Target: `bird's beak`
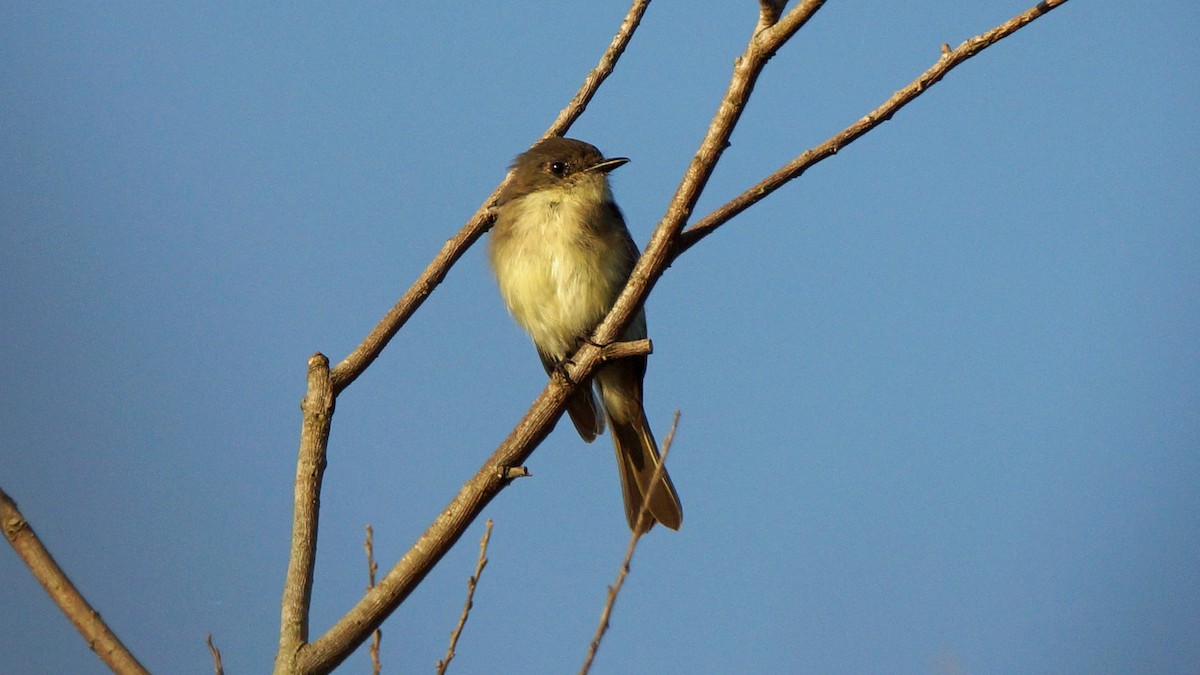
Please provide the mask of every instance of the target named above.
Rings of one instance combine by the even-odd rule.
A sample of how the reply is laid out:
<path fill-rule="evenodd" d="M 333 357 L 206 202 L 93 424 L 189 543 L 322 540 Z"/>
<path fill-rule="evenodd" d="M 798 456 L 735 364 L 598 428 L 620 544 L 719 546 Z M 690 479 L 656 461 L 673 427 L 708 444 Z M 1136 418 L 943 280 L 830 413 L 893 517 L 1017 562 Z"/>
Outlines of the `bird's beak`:
<path fill-rule="evenodd" d="M 629 158 L 621 157 L 604 159 L 586 169 L 591 172 L 607 173 L 630 161 Z"/>

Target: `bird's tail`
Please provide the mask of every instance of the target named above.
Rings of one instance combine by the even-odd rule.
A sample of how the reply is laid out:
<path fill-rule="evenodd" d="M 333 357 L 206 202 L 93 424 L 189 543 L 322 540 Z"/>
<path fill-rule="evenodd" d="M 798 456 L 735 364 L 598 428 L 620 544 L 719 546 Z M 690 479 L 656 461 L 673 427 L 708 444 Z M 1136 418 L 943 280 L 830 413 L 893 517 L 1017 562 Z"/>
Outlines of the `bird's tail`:
<path fill-rule="evenodd" d="M 641 371 L 635 365 L 623 361 L 606 365 L 598 377 L 603 402 L 613 439 L 621 482 L 626 516 L 631 529 L 635 529 L 644 503 L 648 512 L 646 530 L 656 521 L 673 530 L 680 528 L 682 517 L 682 508 L 674 486 L 665 468 L 659 469 L 661 462 L 656 443 L 646 418 L 642 403 Z"/>
<path fill-rule="evenodd" d="M 644 503 L 648 505 L 647 530 L 656 521 L 673 530 L 678 530 L 682 520 L 682 508 L 670 477 L 665 468 L 658 470 L 660 459 L 654 439 L 643 414 L 639 423 L 627 424 L 609 418 L 621 481 L 626 516 L 631 529 L 635 528 Z M 658 481 L 654 482 L 656 469 L 658 473 Z"/>

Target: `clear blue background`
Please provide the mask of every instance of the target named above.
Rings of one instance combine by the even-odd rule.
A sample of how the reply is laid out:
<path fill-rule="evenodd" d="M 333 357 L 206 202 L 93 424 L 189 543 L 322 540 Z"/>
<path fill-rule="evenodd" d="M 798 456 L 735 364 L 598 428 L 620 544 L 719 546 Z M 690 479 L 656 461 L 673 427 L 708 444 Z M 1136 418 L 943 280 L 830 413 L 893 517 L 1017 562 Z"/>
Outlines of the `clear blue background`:
<path fill-rule="evenodd" d="M 655 347 L 647 382 L 647 411 L 662 437 L 675 408 L 684 413 L 670 464 L 687 513 L 680 533 L 657 530 L 641 546 L 594 672 L 1052 673 L 1194 673 L 1200 660 L 1200 150 L 1197 132 L 1200 14 L 1192 3 L 1071 2 L 961 67 L 898 116 L 725 227 L 672 266 L 647 304 Z M 211 673 L 204 635 L 212 632 L 230 673 L 267 672 L 275 653 L 306 358 L 319 349 L 336 362 L 352 349 L 501 179 L 509 161 L 549 125 L 613 36 L 623 3 L 352 4 L 6 3 L 0 11 L 0 401 L 0 478 L 61 563 L 146 666 L 160 673 Z M 312 628 L 320 633 L 360 596 L 366 581 L 362 528 L 371 522 L 382 567 L 390 567 L 517 420 L 545 381 L 532 348 L 504 311 L 479 246 L 473 248 L 374 366 L 338 400 L 324 495 Z M 587 446 L 564 424 L 529 461 L 531 472 L 488 507 L 496 523 L 487 567 L 454 666 L 456 673 L 559 673 L 578 669 L 628 538 L 608 439 Z M 697 212 L 698 217 L 875 107 L 952 46 L 1026 9 L 1030 1 L 832 3 L 772 60 Z M 755 20 L 756 3 L 654 3 L 617 71 L 570 134 L 634 161 L 614 174 L 616 193 L 639 243 L 647 240 L 708 122 Z M 0 672 L 102 672 L 103 668 L 12 554 L 0 551 Z M 459 613 L 483 526 L 480 521 L 383 629 L 386 672 L 430 672 Z M 345 672 L 369 672 L 364 649 L 347 661 Z"/>

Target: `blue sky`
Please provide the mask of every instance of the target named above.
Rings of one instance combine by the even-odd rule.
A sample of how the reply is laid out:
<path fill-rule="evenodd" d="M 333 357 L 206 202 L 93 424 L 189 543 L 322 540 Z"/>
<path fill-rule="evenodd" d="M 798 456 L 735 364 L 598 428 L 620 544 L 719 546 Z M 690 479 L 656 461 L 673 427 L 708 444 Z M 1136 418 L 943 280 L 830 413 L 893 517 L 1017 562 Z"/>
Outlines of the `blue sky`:
<path fill-rule="evenodd" d="M 642 545 L 593 672 L 1056 673 L 1189 672 L 1200 659 L 1200 264 L 1197 11 L 1189 3 L 1071 2 L 971 61 L 883 126 L 744 214 L 674 263 L 646 305 L 655 349 L 646 383 L 647 411 L 661 438 L 675 409 L 683 414 L 669 464 L 686 511 L 681 532 L 655 531 Z M 508 162 L 548 126 L 608 43 L 625 8 L 615 3 L 444 5 L 5 4 L 0 17 L 0 343 L 8 359 L 0 385 L 0 480 L 77 583 L 143 662 L 155 672 L 211 672 L 204 637 L 211 631 L 231 672 L 266 672 L 274 658 L 306 357 L 319 349 L 336 362 L 355 346 L 503 176 Z M 324 497 L 312 628 L 319 633 L 356 600 L 365 584 L 363 526 L 373 524 L 381 566 L 390 567 L 517 420 L 545 381 L 531 345 L 505 313 L 479 245 L 473 248 L 372 368 L 338 399 Z M 487 508 L 496 523 L 486 570 L 454 665 L 457 672 L 563 672 L 578 669 L 628 538 L 608 439 L 586 446 L 566 423 L 531 457 L 531 472 Z M 772 60 L 698 209 L 698 217 L 867 112 L 933 62 L 943 41 L 954 45 L 1027 8 L 1027 2 L 832 3 Z M 707 124 L 755 18 L 755 3 L 654 3 L 617 71 L 570 133 L 633 161 L 614 174 L 615 192 L 639 244 L 648 238 Z M 0 552 L 0 672 L 102 672 L 103 668 L 12 554 Z M 426 672 L 444 652 L 476 557 L 481 521 L 384 627 L 385 672 Z M 343 670 L 367 673 L 366 653 L 356 653 Z"/>

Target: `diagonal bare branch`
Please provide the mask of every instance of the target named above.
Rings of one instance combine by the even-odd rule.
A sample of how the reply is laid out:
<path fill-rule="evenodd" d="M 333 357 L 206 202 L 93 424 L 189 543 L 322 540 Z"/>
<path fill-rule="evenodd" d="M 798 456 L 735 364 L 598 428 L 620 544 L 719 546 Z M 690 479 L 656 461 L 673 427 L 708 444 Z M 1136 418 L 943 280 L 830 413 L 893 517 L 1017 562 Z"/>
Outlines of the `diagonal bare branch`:
<path fill-rule="evenodd" d="M 14 550 L 55 603 L 76 628 L 94 652 L 115 674 L 143 674 L 148 672 L 136 659 L 73 584 L 42 543 L 15 503 L 6 492 L 0 489 L 0 529 Z"/>
<path fill-rule="evenodd" d="M 889 119 L 939 81 L 954 68 L 1053 9 L 1063 4 L 1068 0 L 1046 0 L 990 30 L 967 40 L 952 50 L 944 46 L 939 60 L 905 87 L 896 92 L 884 103 L 824 142 L 803 153 L 779 169 L 688 228 L 681 234 L 671 257 L 677 257 L 717 228 L 790 181 L 798 177 L 814 165 L 834 155 L 846 146 Z"/>

